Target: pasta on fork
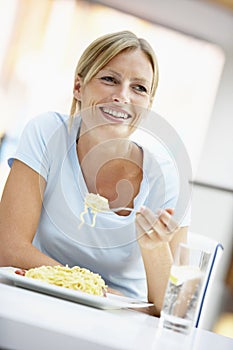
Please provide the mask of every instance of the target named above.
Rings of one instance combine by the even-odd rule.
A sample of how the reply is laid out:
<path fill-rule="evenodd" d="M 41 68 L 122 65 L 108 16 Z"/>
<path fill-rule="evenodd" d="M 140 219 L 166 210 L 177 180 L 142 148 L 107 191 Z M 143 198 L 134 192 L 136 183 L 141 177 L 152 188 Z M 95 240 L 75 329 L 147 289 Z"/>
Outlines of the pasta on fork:
<path fill-rule="evenodd" d="M 88 193 L 85 198 L 84 206 L 84 210 L 80 215 L 81 222 L 79 226 L 79 228 L 82 226 L 85 221 L 84 218 L 84 216 L 88 211 L 89 208 L 92 214 L 93 214 L 93 218 L 92 222 L 91 227 L 94 227 L 96 223 L 96 217 L 98 212 L 105 212 L 110 210 L 108 201 L 105 197 L 98 195 L 100 194 Z"/>

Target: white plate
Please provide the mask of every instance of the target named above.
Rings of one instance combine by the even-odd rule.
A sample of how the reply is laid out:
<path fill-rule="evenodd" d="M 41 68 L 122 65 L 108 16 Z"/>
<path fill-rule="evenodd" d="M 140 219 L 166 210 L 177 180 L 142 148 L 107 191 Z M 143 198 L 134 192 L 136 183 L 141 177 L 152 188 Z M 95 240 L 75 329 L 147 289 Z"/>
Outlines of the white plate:
<path fill-rule="evenodd" d="M 153 305 L 139 300 L 127 297 L 123 297 L 107 293 L 107 297 L 92 295 L 79 291 L 69 289 L 49 284 L 48 283 L 30 278 L 16 274 L 14 273 L 17 268 L 9 267 L 0 267 L 0 276 L 4 277 L 8 280 L 12 281 L 14 285 L 35 291 L 40 292 L 64 299 L 91 306 L 102 309 L 110 309 L 133 308 L 140 308 L 147 307 Z"/>

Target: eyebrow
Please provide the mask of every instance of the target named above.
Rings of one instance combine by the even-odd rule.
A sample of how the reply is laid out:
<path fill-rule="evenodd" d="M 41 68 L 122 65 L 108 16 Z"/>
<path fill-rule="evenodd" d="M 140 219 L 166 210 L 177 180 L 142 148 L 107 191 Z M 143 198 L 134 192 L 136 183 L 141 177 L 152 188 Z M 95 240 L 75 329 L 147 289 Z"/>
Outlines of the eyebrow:
<path fill-rule="evenodd" d="M 151 83 L 149 81 L 142 77 L 136 77 L 130 80 L 135 81 L 137 81 L 145 84 L 149 84 L 150 85 Z M 108 71 L 109 72 L 116 75 L 120 78 L 122 77 L 121 74 L 109 68 L 103 68 L 100 72 Z"/>

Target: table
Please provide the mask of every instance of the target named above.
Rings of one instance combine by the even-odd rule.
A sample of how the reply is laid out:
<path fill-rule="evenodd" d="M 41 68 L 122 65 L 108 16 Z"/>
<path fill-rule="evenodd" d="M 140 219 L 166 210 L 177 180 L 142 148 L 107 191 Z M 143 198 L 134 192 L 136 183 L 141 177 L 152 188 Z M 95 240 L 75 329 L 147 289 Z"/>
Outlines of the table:
<path fill-rule="evenodd" d="M 21 288 L 15 286 L 3 278 L 0 278 L 0 348 L 19 350 L 42 350 L 52 349 L 60 350 L 85 349 L 96 350 L 115 349 L 148 350 L 152 349 L 161 350 L 178 350 L 182 349 L 187 350 L 226 349 L 233 349 L 233 339 L 219 335 L 200 329 L 194 329 L 192 335 L 186 336 L 169 331 L 158 329 L 158 318 L 133 310 L 126 309 L 116 310 L 101 310 Z"/>

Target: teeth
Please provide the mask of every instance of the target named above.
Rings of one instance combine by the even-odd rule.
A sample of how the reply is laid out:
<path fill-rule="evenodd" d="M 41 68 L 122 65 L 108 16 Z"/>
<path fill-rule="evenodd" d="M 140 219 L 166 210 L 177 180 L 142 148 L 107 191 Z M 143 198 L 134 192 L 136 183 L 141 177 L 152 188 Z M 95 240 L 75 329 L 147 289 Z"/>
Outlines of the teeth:
<path fill-rule="evenodd" d="M 112 110 L 108 108 L 104 107 L 103 110 L 106 113 L 114 116 L 115 117 L 120 118 L 127 119 L 128 115 L 127 113 L 119 112 L 118 112 L 114 110 Z"/>

